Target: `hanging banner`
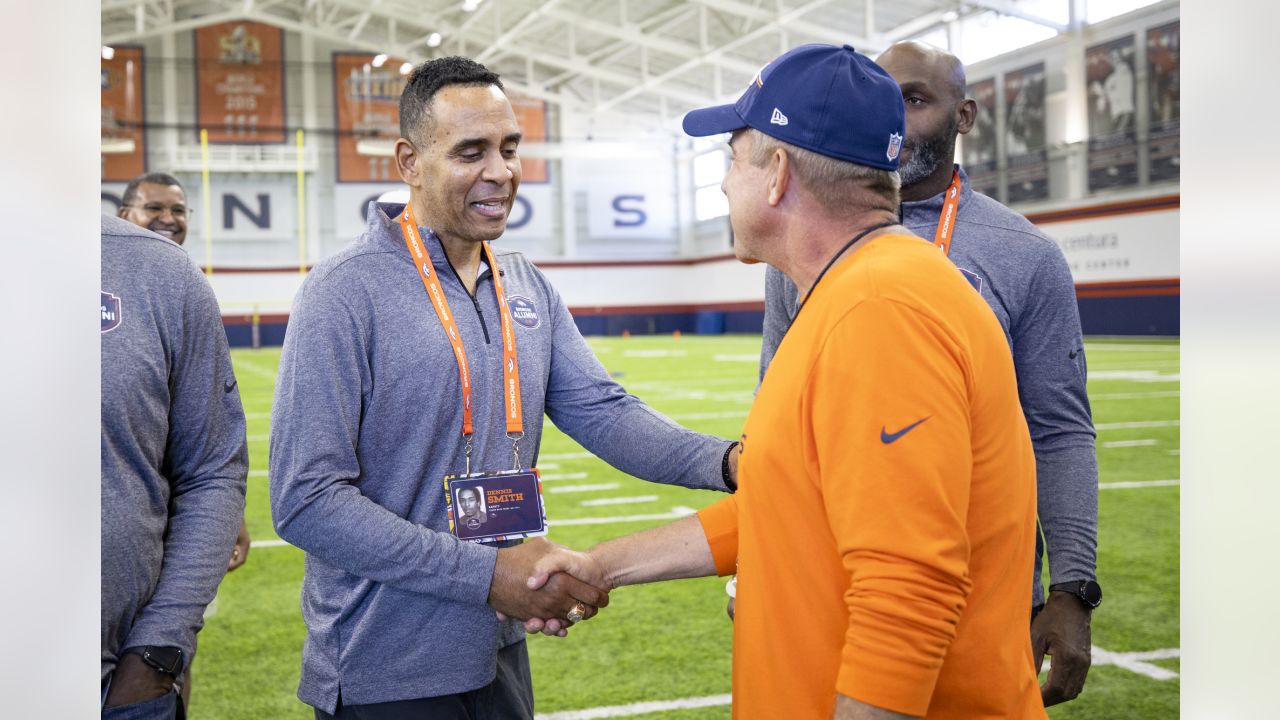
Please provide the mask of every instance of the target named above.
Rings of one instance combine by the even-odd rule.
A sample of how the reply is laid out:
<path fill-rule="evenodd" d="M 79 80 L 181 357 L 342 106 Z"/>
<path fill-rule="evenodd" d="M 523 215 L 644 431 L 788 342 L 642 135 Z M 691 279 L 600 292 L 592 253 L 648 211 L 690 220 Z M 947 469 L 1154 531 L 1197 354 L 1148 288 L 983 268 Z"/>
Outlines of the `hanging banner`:
<path fill-rule="evenodd" d="M 1180 60 L 1180 22 L 1176 22 L 1147 30 L 1148 96 L 1149 100 L 1148 133 L 1150 181 L 1178 180 L 1180 173 L 1180 94 L 1179 90 Z"/>
<path fill-rule="evenodd" d="M 969 84 L 966 95 L 977 103 L 977 115 L 973 128 L 963 136 L 963 164 L 972 190 L 997 198 L 998 190 L 996 105 L 996 84 L 995 77 Z"/>
<path fill-rule="evenodd" d="M 1090 190 L 1137 185 L 1138 180 L 1138 158 L 1136 128 L 1135 42 L 1133 35 L 1089 47 L 1086 51 L 1086 75 L 1088 98 L 1088 182 Z"/>
<path fill-rule="evenodd" d="M 1004 91 L 1006 114 L 1007 196 L 1006 200 L 1009 204 L 1045 199 L 1049 196 L 1045 111 L 1045 64 L 1039 63 L 1004 74 Z"/>
<path fill-rule="evenodd" d="M 102 141 L 101 176 L 104 181 L 128 181 L 145 172 L 145 104 L 142 47 L 115 47 L 113 59 L 102 59 L 100 71 L 101 97 L 101 137 Z"/>
<path fill-rule="evenodd" d="M 285 92 L 283 58 L 283 30 L 269 25 L 247 21 L 234 21 L 200 28 L 195 31 L 197 128 L 207 129 L 210 143 L 282 143 L 286 141 L 285 122 Z"/>
<path fill-rule="evenodd" d="M 337 52 L 333 55 L 337 156 L 337 182 L 399 182 L 400 178 L 396 170 L 393 157 L 387 151 L 400 136 L 399 123 L 399 99 L 409 76 L 400 72 L 403 59 L 389 59 L 379 67 L 373 67 L 374 54 Z"/>
<path fill-rule="evenodd" d="M 546 102 L 507 91 L 506 94 L 512 106 L 522 134 L 522 144 L 533 143 L 546 143 L 547 138 Z M 521 158 L 522 183 L 544 183 L 549 181 L 546 160 L 539 158 Z"/>

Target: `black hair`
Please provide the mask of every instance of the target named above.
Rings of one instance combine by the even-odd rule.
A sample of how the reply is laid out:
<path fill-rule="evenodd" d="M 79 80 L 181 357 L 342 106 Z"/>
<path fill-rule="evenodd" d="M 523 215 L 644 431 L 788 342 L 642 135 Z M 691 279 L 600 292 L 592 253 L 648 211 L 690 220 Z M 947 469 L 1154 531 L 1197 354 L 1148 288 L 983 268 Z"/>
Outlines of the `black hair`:
<path fill-rule="evenodd" d="M 170 174 L 159 172 L 152 172 L 143 174 L 131 180 L 126 187 L 122 197 L 122 206 L 131 206 L 136 198 L 138 187 L 142 184 L 153 184 L 167 186 L 177 186 L 185 192 L 180 182 Z"/>
<path fill-rule="evenodd" d="M 503 90 L 499 75 L 483 65 L 468 58 L 457 56 L 450 56 L 426 61 L 414 69 L 401 95 L 399 106 L 401 136 L 412 141 L 415 135 L 425 129 L 430 121 L 430 105 L 436 93 L 443 88 L 451 85 L 474 86 L 494 85 Z"/>

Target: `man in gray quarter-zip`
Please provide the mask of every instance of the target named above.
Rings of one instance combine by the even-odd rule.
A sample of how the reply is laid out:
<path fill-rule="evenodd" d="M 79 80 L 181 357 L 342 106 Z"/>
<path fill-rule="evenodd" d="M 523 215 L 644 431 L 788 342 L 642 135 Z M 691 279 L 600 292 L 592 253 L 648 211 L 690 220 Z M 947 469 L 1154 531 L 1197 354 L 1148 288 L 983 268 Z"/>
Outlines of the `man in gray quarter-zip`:
<path fill-rule="evenodd" d="M 1032 589 L 1032 644 L 1038 660 L 1048 653 L 1054 662 L 1041 692 L 1046 706 L 1072 699 L 1082 690 L 1090 664 L 1090 613 L 1102 600 L 1096 578 L 1098 479 L 1094 430 L 1086 387 L 1086 362 L 1072 275 L 1058 246 L 1021 215 L 971 188 L 964 170 L 954 164 L 955 139 L 972 128 L 977 112 L 975 101 L 965 98 L 965 68 L 955 56 L 922 43 L 906 42 L 889 47 L 876 61 L 901 85 L 906 110 L 907 130 L 902 156 L 902 225 L 941 246 L 942 223 L 953 184 L 959 186 L 958 207 L 952 206 L 953 238 L 944 251 L 995 312 L 1012 350 L 1021 403 L 1031 434 L 1037 465 L 1038 519 L 1043 534 L 1038 533 Z M 766 272 L 766 308 L 760 373 L 762 378 L 800 302 L 794 285 L 781 273 L 770 267 Z M 1040 581 L 1041 537 L 1047 553 L 1051 579 L 1047 598 Z"/>
<path fill-rule="evenodd" d="M 101 240 L 101 421 L 102 425 L 101 584 L 103 718 L 176 718 L 182 710 L 174 683 L 193 658 L 203 614 L 225 573 L 243 511 L 248 462 L 244 417 L 219 309 L 211 287 L 183 250 L 168 240 L 121 219 L 103 216 Z"/>
<path fill-rule="evenodd" d="M 546 593 L 526 588 L 533 563 L 553 546 L 545 541 L 468 543 L 452 534 L 442 478 L 470 470 L 495 471 L 536 464 L 544 412 L 565 433 L 613 466 L 646 480 L 701 489 L 731 490 L 730 441 L 684 430 L 628 394 L 607 375 L 583 339 L 558 292 L 522 254 L 496 248 L 490 261 L 481 245 L 502 236 L 520 179 L 519 128 L 497 75 L 469 60 L 454 57 L 428 61 L 414 70 L 401 97 L 401 135 L 396 147 L 397 167 L 410 189 L 409 205 L 370 203 L 366 230 L 356 242 L 314 267 L 294 301 L 281 362 L 272 417 L 270 470 L 273 519 L 282 538 L 307 551 L 301 606 L 308 629 L 298 696 L 321 718 L 533 718 L 533 698 L 524 633 L 518 618 L 566 618 L 580 603 L 587 611 L 608 601 L 605 592 L 567 577 Z M 507 411 L 517 399 L 523 414 L 522 439 L 514 446 Z M 470 385 L 470 413 L 475 428 L 468 441 L 464 435 L 464 373 Z M 518 357 L 518 393 L 507 356 L 508 328 Z M 410 255 L 418 236 L 423 257 Z"/>

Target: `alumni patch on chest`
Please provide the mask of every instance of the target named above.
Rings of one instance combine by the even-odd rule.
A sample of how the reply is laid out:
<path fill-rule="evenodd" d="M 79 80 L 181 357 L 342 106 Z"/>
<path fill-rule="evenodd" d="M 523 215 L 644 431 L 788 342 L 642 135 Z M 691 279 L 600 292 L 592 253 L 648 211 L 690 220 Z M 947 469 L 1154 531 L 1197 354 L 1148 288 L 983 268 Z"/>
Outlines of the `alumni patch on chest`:
<path fill-rule="evenodd" d="M 122 318 L 122 303 L 120 298 L 110 293 L 103 291 L 101 295 L 100 305 L 101 331 L 103 333 L 113 330 L 120 325 Z"/>
<path fill-rule="evenodd" d="M 523 326 L 530 329 L 537 328 L 540 324 L 540 317 L 536 307 L 532 301 L 525 297 L 521 296 L 512 296 L 507 299 L 513 320 Z"/>

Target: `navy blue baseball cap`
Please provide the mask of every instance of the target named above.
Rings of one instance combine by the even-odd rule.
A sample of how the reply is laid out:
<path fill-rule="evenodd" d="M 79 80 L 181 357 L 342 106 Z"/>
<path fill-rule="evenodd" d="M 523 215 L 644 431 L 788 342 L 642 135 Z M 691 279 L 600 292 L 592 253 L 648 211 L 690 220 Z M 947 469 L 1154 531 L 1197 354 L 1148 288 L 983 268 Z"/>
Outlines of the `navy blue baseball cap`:
<path fill-rule="evenodd" d="M 896 170 L 905 130 L 903 101 L 900 86 L 886 71 L 848 45 L 807 44 L 790 50 L 762 68 L 736 103 L 693 110 L 683 118 L 683 130 L 691 136 L 710 136 L 750 127 L 779 140 L 836 159 L 886 170 Z"/>

